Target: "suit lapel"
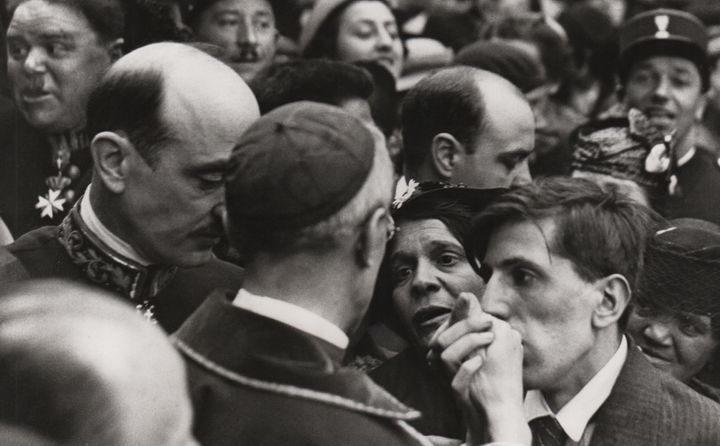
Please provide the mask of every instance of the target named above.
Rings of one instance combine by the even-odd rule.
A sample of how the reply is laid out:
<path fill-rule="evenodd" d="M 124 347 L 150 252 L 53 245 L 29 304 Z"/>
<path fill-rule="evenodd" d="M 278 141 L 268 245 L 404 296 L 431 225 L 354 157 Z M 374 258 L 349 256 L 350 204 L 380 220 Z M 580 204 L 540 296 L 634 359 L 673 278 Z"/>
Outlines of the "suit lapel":
<path fill-rule="evenodd" d="M 634 343 L 630 340 L 627 360 L 609 397 L 592 420 L 597 424 L 590 443 L 591 446 L 606 446 L 623 444 L 637 446 L 654 445 L 658 442 L 656 437 L 660 431 L 661 415 L 660 407 L 663 403 L 659 373 L 641 354 Z"/>

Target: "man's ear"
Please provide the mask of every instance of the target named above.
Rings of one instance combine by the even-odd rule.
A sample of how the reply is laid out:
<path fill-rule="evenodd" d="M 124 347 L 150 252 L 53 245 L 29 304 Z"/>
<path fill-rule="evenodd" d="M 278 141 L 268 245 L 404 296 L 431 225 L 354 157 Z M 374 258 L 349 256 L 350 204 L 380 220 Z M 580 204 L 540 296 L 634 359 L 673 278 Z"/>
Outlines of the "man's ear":
<path fill-rule="evenodd" d="M 431 153 L 434 169 L 443 180 L 448 180 L 452 177 L 457 164 L 460 161 L 459 157 L 463 150 L 462 144 L 452 135 L 448 133 L 439 133 L 433 139 L 431 145 Z"/>
<path fill-rule="evenodd" d="M 702 121 L 703 115 L 704 115 L 708 100 L 708 96 L 705 92 L 701 97 L 695 110 L 695 114 L 694 116 L 695 120 L 699 122 Z"/>
<path fill-rule="evenodd" d="M 592 320 L 593 327 L 598 328 L 604 328 L 619 321 L 629 304 L 631 297 L 631 290 L 628 282 L 626 278 L 619 274 L 613 274 L 597 281 L 595 285 L 601 294 L 601 298 L 594 310 Z"/>
<path fill-rule="evenodd" d="M 355 241 L 354 251 L 357 264 L 362 268 L 366 268 L 370 267 L 376 262 L 381 263 L 387 239 L 387 223 L 384 217 L 389 211 L 383 208 L 377 208 L 364 225 L 360 229 L 359 235 Z"/>
<path fill-rule="evenodd" d="M 111 61 L 114 62 L 118 60 L 119 58 L 123 56 L 123 50 L 122 48 L 124 44 L 124 38 L 118 38 L 108 43 L 107 47 L 110 55 Z"/>
<path fill-rule="evenodd" d="M 94 165 L 94 169 L 96 173 L 100 178 L 106 189 L 113 193 L 120 194 L 125 190 L 127 176 L 130 166 L 130 157 L 134 152 L 134 148 L 132 144 L 125 136 L 112 132 L 106 132 L 98 133 L 92 140 L 90 147 Z"/>

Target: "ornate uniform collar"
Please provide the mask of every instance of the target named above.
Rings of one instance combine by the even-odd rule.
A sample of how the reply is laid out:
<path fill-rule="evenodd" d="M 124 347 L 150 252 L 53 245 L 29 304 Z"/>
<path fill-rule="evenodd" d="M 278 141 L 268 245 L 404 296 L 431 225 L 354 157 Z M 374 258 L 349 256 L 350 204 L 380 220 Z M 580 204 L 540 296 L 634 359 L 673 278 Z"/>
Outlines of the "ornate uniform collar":
<path fill-rule="evenodd" d="M 79 207 L 75 205 L 59 226 L 58 239 L 75 265 L 79 267 L 87 278 L 94 283 L 128 297 L 136 304 L 136 309 L 149 320 L 156 323 L 152 299 L 174 275 L 178 268 L 156 265 L 144 266 L 115 252 L 104 243 L 94 234 L 89 229 L 80 216 Z"/>

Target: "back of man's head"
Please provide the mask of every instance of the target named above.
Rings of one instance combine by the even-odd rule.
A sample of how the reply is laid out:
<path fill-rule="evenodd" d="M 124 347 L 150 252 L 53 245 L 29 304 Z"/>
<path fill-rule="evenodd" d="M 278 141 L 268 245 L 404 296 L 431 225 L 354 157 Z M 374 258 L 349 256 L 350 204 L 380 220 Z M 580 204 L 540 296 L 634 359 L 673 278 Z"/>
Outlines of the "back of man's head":
<path fill-rule="evenodd" d="M 388 208 L 392 191 L 392 166 L 380 132 L 337 107 L 311 102 L 297 102 L 279 108 L 260 118 L 246 133 L 232 155 L 226 191 L 229 236 L 243 255 L 251 258 L 258 253 L 281 257 L 302 253 L 326 253 L 336 249 L 379 208 Z"/>
<path fill-rule="evenodd" d="M 195 91 L 198 101 L 191 104 L 200 111 L 218 115 L 229 113 L 236 115 L 237 125 L 246 127 L 259 116 L 256 100 L 250 89 L 230 67 L 206 53 L 189 45 L 165 42 L 145 46 L 128 54 L 117 61 L 104 77 L 89 99 L 87 110 L 88 121 L 87 125 L 88 133 L 92 137 L 104 131 L 121 132 L 129 139 L 151 167 L 158 161 L 158 151 L 173 140 L 172 122 L 166 118 L 167 111 L 177 104 L 168 103 L 169 91 Z M 225 100 L 229 95 L 243 106 L 239 115 L 235 109 L 229 111 Z"/>
<path fill-rule="evenodd" d="M 0 422 L 15 425 L 62 444 L 98 444 L 114 446 L 128 446 L 140 444 L 167 445 L 194 445 L 190 432 L 191 412 L 182 362 L 160 329 L 149 324 L 130 307 L 101 291 L 65 282 L 52 280 L 25 283 L 4 295 L 0 301 L 0 400 Z"/>
<path fill-rule="evenodd" d="M 303 101 L 312 101 L 342 107 L 347 100 L 360 99 L 366 101 L 371 96 L 373 89 L 372 77 L 363 69 L 347 63 L 328 60 L 319 59 L 317 60 L 300 60 L 272 66 L 268 71 L 255 78 L 250 85 L 258 101 L 261 113 L 265 114 L 278 107 L 292 102 Z"/>
<path fill-rule="evenodd" d="M 421 80 L 408 92 L 403 101 L 401 111 L 401 120 L 404 149 L 404 163 L 409 172 L 414 172 L 429 159 L 432 141 L 439 133 L 449 133 L 465 146 L 469 148 L 481 132 L 485 111 L 484 101 L 478 85 L 477 76 L 482 71 L 469 67 L 454 67 L 442 70 Z"/>
<path fill-rule="evenodd" d="M 539 180 L 511 191 L 499 198 L 477 217 L 473 225 L 475 238 L 470 247 L 471 258 L 481 259 L 492 234 L 505 224 L 528 221 L 539 224 L 542 220 L 551 220 L 555 229 L 551 239 L 547 241 L 549 251 L 571 261 L 576 273 L 583 279 L 589 282 L 614 274 L 619 274 L 625 277 L 633 291 L 636 287 L 643 262 L 642 258 L 647 239 L 661 219 L 649 209 L 631 200 L 614 188 L 605 188 L 587 179 L 554 177 Z"/>

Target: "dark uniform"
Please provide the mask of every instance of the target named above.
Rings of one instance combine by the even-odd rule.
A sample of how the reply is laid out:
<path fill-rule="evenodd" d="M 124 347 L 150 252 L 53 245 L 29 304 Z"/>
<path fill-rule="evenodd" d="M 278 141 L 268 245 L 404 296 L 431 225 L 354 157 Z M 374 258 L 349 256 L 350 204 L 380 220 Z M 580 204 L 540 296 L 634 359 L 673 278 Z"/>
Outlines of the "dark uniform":
<path fill-rule="evenodd" d="M 150 319 L 157 322 L 168 333 L 175 331 L 204 300 L 214 288 L 240 289 L 242 277 L 242 269 L 226 262 L 215 259 L 200 267 L 186 268 L 151 266 L 145 267 L 125 258 L 114 252 L 91 233 L 80 217 L 76 206 L 59 226 L 47 226 L 29 232 L 7 247 L 6 255 L 0 255 L 0 288 L 11 282 L 36 278 L 61 278 L 99 286 L 117 294 L 119 298 L 124 298 Z"/>
<path fill-rule="evenodd" d="M 677 172 L 679 191 L 677 195 L 669 198 L 666 215 L 670 218 L 695 218 L 720 224 L 720 159 L 705 150 L 697 149 L 694 156 L 683 166 L 679 167 Z"/>

